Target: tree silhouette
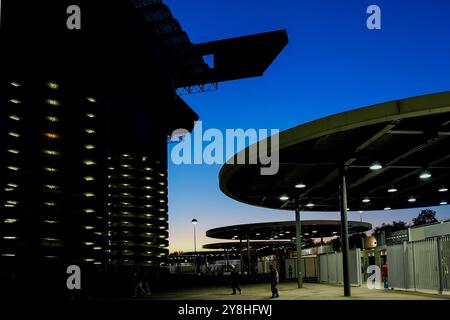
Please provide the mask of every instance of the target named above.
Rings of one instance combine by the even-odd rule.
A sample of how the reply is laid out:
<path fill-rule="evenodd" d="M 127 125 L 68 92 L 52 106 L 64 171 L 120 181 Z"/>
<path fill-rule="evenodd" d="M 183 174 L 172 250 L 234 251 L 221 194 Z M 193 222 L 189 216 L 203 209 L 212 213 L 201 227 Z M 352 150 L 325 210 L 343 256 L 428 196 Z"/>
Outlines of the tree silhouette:
<path fill-rule="evenodd" d="M 405 222 L 400 220 L 398 221 L 393 221 L 393 223 L 391 224 L 387 224 L 383 223 L 381 226 L 374 229 L 374 234 L 378 235 L 379 234 L 383 231 L 387 234 L 398 231 L 404 230 L 408 228 L 410 226 Z"/>
<path fill-rule="evenodd" d="M 428 224 L 438 222 L 438 221 L 436 217 L 436 211 L 428 209 L 424 209 L 426 210 L 422 210 L 419 215 L 415 218 L 413 220 L 413 225 L 416 226 Z"/>

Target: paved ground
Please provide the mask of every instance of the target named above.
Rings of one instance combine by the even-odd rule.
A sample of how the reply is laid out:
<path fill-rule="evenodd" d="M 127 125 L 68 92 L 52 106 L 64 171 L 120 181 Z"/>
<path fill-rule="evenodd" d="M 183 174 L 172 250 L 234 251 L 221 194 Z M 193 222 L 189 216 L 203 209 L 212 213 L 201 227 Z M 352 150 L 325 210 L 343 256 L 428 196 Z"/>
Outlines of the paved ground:
<path fill-rule="evenodd" d="M 278 299 L 287 300 L 429 300 L 450 299 L 450 296 L 446 295 L 442 296 L 422 293 L 387 290 L 370 290 L 365 287 L 352 287 L 352 298 L 343 297 L 343 287 L 330 285 L 321 284 L 305 283 L 303 289 L 298 289 L 296 282 L 284 283 L 279 284 L 280 296 Z M 156 293 L 149 298 L 153 300 L 270 300 L 271 293 L 269 284 L 242 285 L 243 292 L 242 295 L 231 295 L 231 288 L 219 286 L 213 287 L 203 287 L 192 289 L 183 289 Z"/>

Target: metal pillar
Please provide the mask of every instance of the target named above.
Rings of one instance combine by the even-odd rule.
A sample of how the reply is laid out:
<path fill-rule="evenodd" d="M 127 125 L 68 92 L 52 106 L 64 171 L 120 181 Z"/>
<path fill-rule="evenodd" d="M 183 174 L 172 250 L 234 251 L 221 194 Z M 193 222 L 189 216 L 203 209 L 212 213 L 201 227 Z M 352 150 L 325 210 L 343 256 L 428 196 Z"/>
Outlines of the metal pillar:
<path fill-rule="evenodd" d="M 344 295 L 347 297 L 351 296 L 351 292 L 349 270 L 349 247 L 348 228 L 347 205 L 346 175 L 346 169 L 344 165 L 339 166 L 339 186 L 340 200 L 341 222 L 341 245 L 342 249 L 343 271 L 344 291 Z"/>
<path fill-rule="evenodd" d="M 243 245 L 242 238 L 240 238 L 240 271 L 242 275 L 244 273 L 243 258 Z"/>
<path fill-rule="evenodd" d="M 295 210 L 296 228 L 295 232 L 296 236 L 296 245 L 297 257 L 296 264 L 297 274 L 298 284 L 298 288 L 302 288 L 303 286 L 303 276 L 301 270 L 302 261 L 301 242 L 301 228 L 300 211 L 300 207 L 299 200 L 300 199 L 296 198 L 295 203 Z"/>
<path fill-rule="evenodd" d="M 247 236 L 247 251 L 248 267 L 248 272 L 249 276 L 251 272 L 251 260 L 250 245 L 250 241 L 248 235 Z"/>

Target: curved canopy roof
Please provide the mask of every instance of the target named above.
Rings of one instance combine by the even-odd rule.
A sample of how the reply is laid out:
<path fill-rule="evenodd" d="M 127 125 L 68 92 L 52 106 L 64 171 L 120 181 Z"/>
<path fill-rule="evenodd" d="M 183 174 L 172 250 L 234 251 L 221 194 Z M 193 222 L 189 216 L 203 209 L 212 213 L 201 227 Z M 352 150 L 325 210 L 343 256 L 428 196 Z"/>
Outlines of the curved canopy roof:
<path fill-rule="evenodd" d="M 351 211 L 383 210 L 444 205 L 449 201 L 450 169 L 450 92 L 445 92 L 389 102 L 334 115 L 293 128 L 279 134 L 279 147 L 271 152 L 279 151 L 280 159 L 279 171 L 276 175 L 266 176 L 260 174 L 261 165 L 241 165 L 228 163 L 222 167 L 220 174 L 220 188 L 228 196 L 238 201 L 253 205 L 270 208 L 294 210 L 294 198 L 299 197 L 301 209 L 305 211 L 339 211 L 339 165 L 345 165 L 347 169 L 348 206 Z M 246 155 L 247 163 L 257 158 L 255 148 L 251 146 L 242 152 Z M 374 171 L 372 165 L 378 162 L 383 168 Z M 281 195 L 286 195 L 290 200 L 280 200 Z M 307 186 L 302 189 L 295 187 L 301 183 Z M 421 176 L 425 171 L 432 176 Z"/>
<path fill-rule="evenodd" d="M 283 222 L 277 222 L 261 223 L 238 225 L 217 228 L 206 231 L 206 236 L 211 238 L 237 240 L 235 239 L 266 240 L 291 240 L 295 235 L 295 221 L 287 221 Z M 341 229 L 341 225 L 340 221 L 324 220 L 311 220 L 309 221 L 302 221 L 302 239 L 329 237 L 340 235 Z M 372 224 L 363 222 L 349 221 L 349 233 L 364 232 L 372 229 Z"/>
<path fill-rule="evenodd" d="M 296 244 L 291 241 L 251 241 L 250 244 L 251 248 L 254 249 L 273 248 L 273 249 L 285 247 L 289 247 Z M 203 249 L 207 249 L 218 250 L 223 249 L 232 250 L 236 250 L 240 248 L 240 243 L 235 241 L 231 242 L 226 242 L 214 243 L 203 245 Z M 242 250 L 246 250 L 246 245 L 245 243 Z"/>

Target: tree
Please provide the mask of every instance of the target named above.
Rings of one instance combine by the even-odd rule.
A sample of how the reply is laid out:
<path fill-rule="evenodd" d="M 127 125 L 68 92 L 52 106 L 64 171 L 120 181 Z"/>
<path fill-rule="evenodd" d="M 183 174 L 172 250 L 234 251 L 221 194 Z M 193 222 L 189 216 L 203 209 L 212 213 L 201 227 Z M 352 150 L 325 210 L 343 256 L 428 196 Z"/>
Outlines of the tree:
<path fill-rule="evenodd" d="M 409 226 L 406 222 L 405 222 L 400 220 L 398 221 L 393 221 L 393 223 L 391 224 L 387 224 L 383 223 L 381 226 L 374 229 L 374 234 L 376 235 L 381 234 L 382 231 L 384 231 L 386 235 L 387 234 L 398 231 L 404 230 L 410 227 Z"/>
<path fill-rule="evenodd" d="M 436 217 L 436 211 L 428 209 L 424 209 L 426 210 L 422 210 L 419 215 L 415 218 L 413 220 L 413 225 L 416 226 L 428 224 L 438 222 L 438 221 Z"/>

